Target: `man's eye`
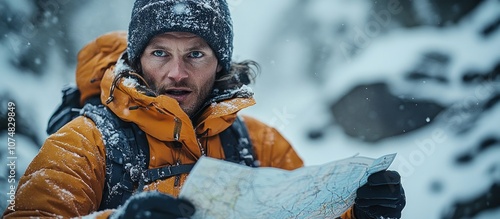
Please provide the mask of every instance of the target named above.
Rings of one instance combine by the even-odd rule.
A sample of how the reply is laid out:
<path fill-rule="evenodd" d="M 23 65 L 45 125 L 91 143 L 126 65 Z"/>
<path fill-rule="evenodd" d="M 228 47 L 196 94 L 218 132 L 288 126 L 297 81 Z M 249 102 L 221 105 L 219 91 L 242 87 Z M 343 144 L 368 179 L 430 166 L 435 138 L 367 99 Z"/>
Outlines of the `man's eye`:
<path fill-rule="evenodd" d="M 166 56 L 166 52 L 165 52 L 161 50 L 156 50 L 152 52 L 153 55 L 159 57 L 164 57 Z"/>
<path fill-rule="evenodd" d="M 197 51 L 194 51 L 190 53 L 189 56 L 193 58 L 200 58 L 204 56 L 205 55 L 201 52 Z"/>

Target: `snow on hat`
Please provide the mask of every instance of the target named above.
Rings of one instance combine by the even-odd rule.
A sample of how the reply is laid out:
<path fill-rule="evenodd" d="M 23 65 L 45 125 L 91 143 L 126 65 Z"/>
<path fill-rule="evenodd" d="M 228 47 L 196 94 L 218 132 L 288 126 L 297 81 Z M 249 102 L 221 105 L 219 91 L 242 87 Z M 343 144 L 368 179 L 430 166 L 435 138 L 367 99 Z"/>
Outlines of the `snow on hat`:
<path fill-rule="evenodd" d="M 133 9 L 131 19 L 129 26 L 127 53 L 131 63 L 137 63 L 142 53 L 149 42 L 155 35 L 167 32 L 189 32 L 197 35 L 204 39 L 212 49 L 218 59 L 220 65 L 227 71 L 230 69 L 230 65 L 233 47 L 233 39 L 232 22 L 228 6 L 226 0 L 136 0 Z"/>

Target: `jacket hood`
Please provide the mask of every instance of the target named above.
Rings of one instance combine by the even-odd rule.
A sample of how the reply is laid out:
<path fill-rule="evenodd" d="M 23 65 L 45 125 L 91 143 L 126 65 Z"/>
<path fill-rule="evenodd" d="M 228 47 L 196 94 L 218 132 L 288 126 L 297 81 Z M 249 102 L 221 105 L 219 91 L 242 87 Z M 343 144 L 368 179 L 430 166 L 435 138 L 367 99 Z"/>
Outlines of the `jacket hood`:
<path fill-rule="evenodd" d="M 78 54 L 77 59 L 78 61 L 76 71 L 76 84 L 81 93 L 80 104 L 83 105 L 87 99 L 93 96 L 98 95 L 101 93 L 100 83 L 103 77 L 105 72 L 108 68 L 116 63 L 120 56 L 127 48 L 127 33 L 124 31 L 116 31 L 105 34 L 99 37 L 85 46 Z"/>

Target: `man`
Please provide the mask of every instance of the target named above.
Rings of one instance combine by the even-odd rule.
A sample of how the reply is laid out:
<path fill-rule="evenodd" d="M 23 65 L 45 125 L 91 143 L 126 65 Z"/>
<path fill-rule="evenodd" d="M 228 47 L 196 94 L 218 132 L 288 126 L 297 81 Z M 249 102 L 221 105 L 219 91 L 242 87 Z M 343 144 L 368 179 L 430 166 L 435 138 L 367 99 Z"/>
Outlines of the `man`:
<path fill-rule="evenodd" d="M 223 0 L 137 0 L 134 5 L 127 39 L 124 33 L 110 33 L 99 38 L 82 49 L 78 57 L 77 84 L 80 91 L 82 104 L 97 95 L 104 106 L 100 113 L 112 112 L 121 121 L 134 124 L 138 127 L 134 135 L 143 135 L 150 154 L 146 159 L 148 169 L 167 167 L 172 168 L 193 164 L 202 156 L 226 159 L 221 134 L 237 121 L 237 111 L 254 104 L 251 93 L 245 86 L 252 77 L 253 62 L 231 63 L 232 49 L 232 24 L 227 3 Z M 108 209 L 107 202 L 122 185 L 109 183 L 106 177 L 113 174 L 114 168 L 106 165 L 113 160 L 127 166 L 126 160 L 134 162 L 145 157 L 115 157 L 125 149 L 113 146 L 123 135 L 119 126 L 115 126 L 93 113 L 94 105 L 86 105 L 83 115 L 76 118 L 49 137 L 20 180 L 15 201 L 15 211 L 7 210 L 3 216 L 10 217 L 45 216 L 50 217 L 74 217 L 92 214 L 98 218 L 189 218 L 196 209 L 187 201 L 176 198 L 188 174 L 184 173 L 150 181 L 144 180 L 133 186 L 132 197 L 123 200 L 113 209 Z M 371 218 L 375 216 L 388 216 L 398 217 L 404 204 L 401 200 L 402 189 L 396 172 L 383 172 L 372 176 L 364 191 L 359 190 L 358 201 L 363 204 L 349 209 L 342 218 Z M 276 130 L 250 117 L 243 117 L 244 125 L 247 129 L 254 154 L 259 166 L 280 168 L 290 170 L 301 167 L 303 163 L 291 146 Z M 131 176 L 133 171 L 130 167 L 124 176 Z M 374 190 L 383 192 L 372 196 Z"/>

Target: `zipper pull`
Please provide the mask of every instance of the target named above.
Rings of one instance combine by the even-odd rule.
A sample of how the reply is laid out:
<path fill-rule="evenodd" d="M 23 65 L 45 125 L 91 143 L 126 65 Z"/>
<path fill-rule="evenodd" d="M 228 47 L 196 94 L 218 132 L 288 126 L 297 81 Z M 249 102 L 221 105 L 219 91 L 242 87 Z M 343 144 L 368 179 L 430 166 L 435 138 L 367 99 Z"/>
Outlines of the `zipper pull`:
<path fill-rule="evenodd" d="M 179 141 L 180 137 L 180 134 L 182 125 L 182 121 L 177 117 L 175 117 L 174 120 L 175 123 L 174 127 L 174 131 L 173 136 L 175 140 L 175 141 Z"/>
<path fill-rule="evenodd" d="M 175 177 L 174 186 L 177 187 L 180 185 L 180 175 L 176 175 Z"/>
<path fill-rule="evenodd" d="M 201 156 L 201 157 L 206 156 L 206 153 L 201 143 L 199 138 L 197 136 L 196 140 L 197 139 L 198 146 L 200 150 Z"/>

